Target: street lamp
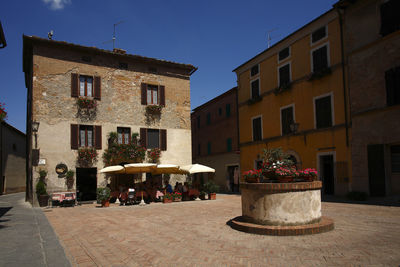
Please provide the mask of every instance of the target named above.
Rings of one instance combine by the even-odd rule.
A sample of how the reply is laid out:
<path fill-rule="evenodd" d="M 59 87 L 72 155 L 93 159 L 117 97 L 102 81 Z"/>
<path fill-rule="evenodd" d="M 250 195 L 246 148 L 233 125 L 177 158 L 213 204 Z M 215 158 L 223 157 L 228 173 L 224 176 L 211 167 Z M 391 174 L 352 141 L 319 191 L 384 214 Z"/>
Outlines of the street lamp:
<path fill-rule="evenodd" d="M 290 124 L 290 128 L 292 133 L 296 133 L 298 129 L 299 123 L 296 123 L 294 122 Z"/>
<path fill-rule="evenodd" d="M 35 136 L 35 149 L 37 149 L 37 133 L 39 128 L 39 124 L 41 123 L 35 121 L 33 122 L 32 123 L 32 131 L 34 132 Z"/>

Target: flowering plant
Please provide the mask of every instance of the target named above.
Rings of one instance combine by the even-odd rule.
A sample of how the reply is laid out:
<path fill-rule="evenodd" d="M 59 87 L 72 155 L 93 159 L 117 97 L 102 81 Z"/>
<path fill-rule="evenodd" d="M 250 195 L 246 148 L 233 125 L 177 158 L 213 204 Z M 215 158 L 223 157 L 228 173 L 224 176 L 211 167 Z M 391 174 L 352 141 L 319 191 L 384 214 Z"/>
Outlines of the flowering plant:
<path fill-rule="evenodd" d="M 97 151 L 95 148 L 91 147 L 83 147 L 78 149 L 78 158 L 77 160 L 79 165 L 85 167 L 89 167 L 93 166 L 93 164 L 97 162 L 97 155 L 98 157 Z"/>
<path fill-rule="evenodd" d="M 5 106 L 4 108 L 5 104 L 3 103 L 2 105 L 0 102 L 0 122 L 5 120 L 7 116 L 7 112 L 5 110 Z"/>
<path fill-rule="evenodd" d="M 295 167 L 280 167 L 275 170 L 275 175 L 278 177 L 286 177 L 288 176 L 297 177 L 299 176 L 299 172 L 297 171 Z"/>
<path fill-rule="evenodd" d="M 130 144 L 117 144 L 117 132 L 110 132 L 108 136 L 109 136 L 109 141 L 108 148 L 104 150 L 103 157 L 103 161 L 106 166 L 116 165 L 122 163 L 130 163 L 143 162 L 146 153 L 146 149 L 142 146 L 132 141 Z"/>
<path fill-rule="evenodd" d="M 97 104 L 96 100 L 88 98 L 79 97 L 77 100 L 77 104 L 79 108 L 84 109 L 96 109 L 97 105 Z"/>
<path fill-rule="evenodd" d="M 147 113 L 156 114 L 160 114 L 162 109 L 162 106 L 160 105 L 147 105 L 146 107 L 146 111 Z"/>
<path fill-rule="evenodd" d="M 158 162 L 161 155 L 161 150 L 158 148 L 154 148 L 152 149 L 147 151 L 147 156 L 150 162 L 154 162 L 154 163 Z"/>
<path fill-rule="evenodd" d="M 258 169 L 255 169 L 251 170 L 243 172 L 243 176 L 245 179 L 250 178 L 261 178 L 262 176 L 262 171 L 261 169 L 257 170 Z"/>
<path fill-rule="evenodd" d="M 303 177 L 316 177 L 317 175 L 317 171 L 313 168 L 309 168 L 305 169 L 301 171 L 300 172 L 299 174 L 301 174 L 298 176 Z"/>
<path fill-rule="evenodd" d="M 164 195 L 164 199 L 172 200 L 173 199 L 173 195 L 169 193 L 168 193 Z"/>
<path fill-rule="evenodd" d="M 182 197 L 182 193 L 176 192 L 175 191 L 172 195 L 173 199 L 181 199 Z"/>

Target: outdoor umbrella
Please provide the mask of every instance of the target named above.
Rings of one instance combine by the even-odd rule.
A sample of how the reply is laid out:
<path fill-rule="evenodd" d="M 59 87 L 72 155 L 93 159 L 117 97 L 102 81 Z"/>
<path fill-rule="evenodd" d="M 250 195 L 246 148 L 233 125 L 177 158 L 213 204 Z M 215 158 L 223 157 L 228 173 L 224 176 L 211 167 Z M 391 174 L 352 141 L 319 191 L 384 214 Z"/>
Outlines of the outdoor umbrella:
<path fill-rule="evenodd" d="M 130 164 L 126 164 L 124 165 L 125 169 L 125 173 L 127 174 L 146 173 L 150 172 L 155 169 L 156 169 L 157 164 L 153 163 L 134 163 Z"/>
<path fill-rule="evenodd" d="M 152 170 L 152 174 L 165 174 L 185 174 L 188 172 L 181 170 L 179 166 L 174 164 L 158 164 L 156 168 Z"/>
<path fill-rule="evenodd" d="M 99 173 L 114 173 L 116 174 L 125 173 L 125 168 L 123 166 L 117 165 L 113 165 L 115 166 L 109 166 L 104 168 L 99 171 Z"/>
<path fill-rule="evenodd" d="M 215 169 L 209 167 L 204 165 L 198 164 L 192 164 L 190 165 L 182 166 L 180 169 L 185 171 L 190 174 L 199 173 L 203 173 L 208 172 L 215 173 Z"/>

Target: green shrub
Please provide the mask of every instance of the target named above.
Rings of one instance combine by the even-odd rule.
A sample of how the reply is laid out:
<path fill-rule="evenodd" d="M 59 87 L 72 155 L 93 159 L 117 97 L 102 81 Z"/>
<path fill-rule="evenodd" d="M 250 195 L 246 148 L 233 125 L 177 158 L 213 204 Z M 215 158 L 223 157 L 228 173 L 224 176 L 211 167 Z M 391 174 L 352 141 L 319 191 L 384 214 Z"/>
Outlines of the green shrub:
<path fill-rule="evenodd" d="M 72 170 L 68 170 L 66 173 L 66 178 L 73 178 L 74 174 L 74 171 Z"/>
<path fill-rule="evenodd" d="M 39 180 L 36 185 L 36 194 L 39 195 L 47 195 L 46 185 L 43 180 Z"/>
<path fill-rule="evenodd" d="M 368 196 L 368 194 L 364 192 L 354 191 L 347 193 L 347 198 L 350 200 L 359 201 L 363 201 L 367 200 Z"/>
<path fill-rule="evenodd" d="M 39 176 L 42 178 L 46 177 L 48 172 L 46 170 L 42 169 L 40 169 L 39 172 Z"/>
<path fill-rule="evenodd" d="M 106 187 L 107 188 L 97 188 L 97 201 L 101 203 L 102 201 L 106 201 L 107 200 L 110 198 L 110 192 L 111 192 L 110 188 Z"/>
<path fill-rule="evenodd" d="M 204 184 L 204 188 L 207 193 L 217 193 L 219 190 L 219 186 L 215 184 L 216 183 L 212 180 L 208 181 L 208 182 Z"/>

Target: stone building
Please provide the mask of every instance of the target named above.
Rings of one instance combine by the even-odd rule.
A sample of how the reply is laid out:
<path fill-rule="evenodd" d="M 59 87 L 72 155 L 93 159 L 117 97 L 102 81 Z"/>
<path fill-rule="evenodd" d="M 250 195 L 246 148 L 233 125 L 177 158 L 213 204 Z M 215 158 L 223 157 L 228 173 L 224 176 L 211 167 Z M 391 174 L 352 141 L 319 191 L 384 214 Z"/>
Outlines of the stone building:
<path fill-rule="evenodd" d="M 316 168 L 324 185 L 323 194 L 345 195 L 350 189 L 351 171 L 350 142 L 351 138 L 351 126 L 349 122 L 349 110 L 348 98 L 343 77 L 344 73 L 342 49 L 341 26 L 337 11 L 333 8 L 275 44 L 247 61 L 233 71 L 237 74 L 240 145 L 240 163 L 242 171 L 260 167 L 262 152 L 264 148 L 273 148 L 282 147 L 285 152 L 289 153 L 299 168 Z"/>
<path fill-rule="evenodd" d="M 400 18 L 399 14 L 400 8 L 400 1 L 396 0 L 385 1 L 379 0 L 345 1 L 339 1 L 336 5 L 343 19 L 345 52 L 347 60 L 347 78 L 350 103 L 352 130 L 352 144 L 351 148 L 352 164 L 352 190 L 365 192 L 372 196 L 400 195 Z"/>
<path fill-rule="evenodd" d="M 26 187 L 25 159 L 26 155 L 26 135 L 6 122 L 2 121 L 0 124 L 0 172 L 1 176 L 0 183 L 0 194 L 4 194 L 20 192 L 24 192 Z"/>
<path fill-rule="evenodd" d="M 240 172 L 239 164 L 240 158 L 238 140 L 239 142 L 238 123 L 237 96 L 237 87 L 235 87 L 194 109 L 191 115 L 192 127 L 192 162 L 199 163 L 214 168 L 216 171 L 213 178 L 220 187 L 220 191 L 232 192 L 235 188 L 235 169 L 238 176 Z"/>
<path fill-rule="evenodd" d="M 117 49 L 110 51 L 31 36 L 23 36 L 23 70 L 28 91 L 27 108 L 27 134 L 28 146 L 27 177 L 30 191 L 28 199 L 34 199 L 32 192 L 38 177 L 37 170 L 44 168 L 48 170 L 47 180 L 48 192 L 67 190 L 65 179 L 55 169 L 58 164 L 76 172 L 73 189 L 77 189 L 83 200 L 95 198 L 95 191 L 98 186 L 104 187 L 111 182 L 109 177 L 97 172 L 104 167 L 102 156 L 107 147 L 110 132 L 118 133 L 118 143 L 130 143 L 135 133 L 139 135 L 140 140 L 146 148 L 160 148 L 162 152 L 160 162 L 184 165 L 191 163 L 190 76 L 197 69 L 191 65 L 127 54 L 125 50 Z M 92 154 L 97 151 L 97 160 L 88 165 L 79 163 L 78 154 L 85 149 Z M 33 139 L 32 126 L 33 121 L 41 123 L 37 132 L 37 140 Z M 152 107 L 161 108 L 161 114 L 151 114 Z M 36 145 L 39 152 L 37 160 L 32 150 Z M 184 178 L 177 175 L 171 180 Z"/>

